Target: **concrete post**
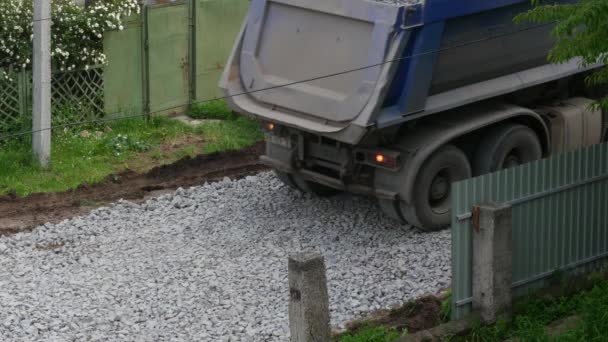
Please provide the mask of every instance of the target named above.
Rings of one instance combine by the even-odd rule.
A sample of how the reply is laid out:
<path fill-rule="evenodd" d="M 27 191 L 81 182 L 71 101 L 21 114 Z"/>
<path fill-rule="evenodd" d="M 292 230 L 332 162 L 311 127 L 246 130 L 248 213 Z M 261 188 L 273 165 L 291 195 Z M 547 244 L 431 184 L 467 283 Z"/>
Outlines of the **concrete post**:
<path fill-rule="evenodd" d="M 291 342 L 330 342 L 330 327 L 329 304 L 328 294 L 326 280 L 326 271 L 323 257 L 317 254 L 300 254 L 290 257 L 288 262 L 290 294 L 289 316 L 291 337 Z"/>
<path fill-rule="evenodd" d="M 479 216 L 474 220 L 478 225 L 473 232 L 473 279 L 472 283 L 473 295 L 473 309 L 479 312 L 481 320 L 485 323 L 492 323 L 496 321 L 498 316 L 504 314 L 506 318 L 510 318 L 512 303 L 511 285 L 512 281 L 512 209 L 510 205 L 496 204 L 483 204 L 475 208 L 474 214 Z"/>
<path fill-rule="evenodd" d="M 34 37 L 33 40 L 33 94 L 33 151 L 41 166 L 45 167 L 49 166 L 51 150 L 51 42 L 51 0 L 33 0 L 34 17 L 33 28 Z"/>

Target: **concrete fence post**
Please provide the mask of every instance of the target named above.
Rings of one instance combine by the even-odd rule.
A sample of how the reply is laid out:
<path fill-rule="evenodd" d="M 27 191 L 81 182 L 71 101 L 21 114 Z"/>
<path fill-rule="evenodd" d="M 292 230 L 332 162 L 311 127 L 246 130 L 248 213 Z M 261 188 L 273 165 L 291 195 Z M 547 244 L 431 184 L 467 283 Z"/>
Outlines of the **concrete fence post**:
<path fill-rule="evenodd" d="M 33 0 L 33 99 L 32 127 L 33 131 L 32 144 L 33 152 L 42 167 L 48 167 L 50 162 L 51 154 L 51 0 Z"/>
<path fill-rule="evenodd" d="M 289 257 L 288 263 L 289 275 L 290 298 L 289 309 L 289 319 L 291 338 L 291 342 L 330 342 L 330 327 L 329 304 L 326 276 L 326 272 L 324 260 L 322 256 L 318 254 L 297 254 Z"/>
<path fill-rule="evenodd" d="M 473 256 L 473 277 L 472 281 L 473 299 L 473 309 L 479 312 L 481 320 L 485 323 L 492 323 L 496 321 L 499 315 L 505 315 L 505 317 L 510 318 L 512 303 L 511 285 L 512 281 L 512 209 L 510 205 L 490 203 L 474 207 Z"/>

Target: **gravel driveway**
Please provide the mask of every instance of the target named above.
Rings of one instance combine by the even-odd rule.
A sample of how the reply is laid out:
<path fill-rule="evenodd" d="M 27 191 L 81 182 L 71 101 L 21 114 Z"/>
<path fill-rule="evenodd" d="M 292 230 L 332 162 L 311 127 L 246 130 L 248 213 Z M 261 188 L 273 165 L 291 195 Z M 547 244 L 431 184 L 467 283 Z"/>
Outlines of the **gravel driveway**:
<path fill-rule="evenodd" d="M 99 208 L 86 217 L 76 218 L 57 225 L 46 225 L 33 231 L 0 238 L 0 340 L 90 341 L 287 341 L 289 333 L 288 320 L 287 256 L 293 252 L 317 250 L 325 256 L 328 269 L 332 324 L 337 327 L 365 312 L 398 304 L 423 294 L 436 292 L 450 285 L 450 235 L 448 231 L 424 234 L 383 218 L 372 201 L 358 197 L 342 196 L 330 199 L 313 198 L 288 189 L 269 172 L 237 181 L 229 180 L 175 192 L 139 205 L 123 201 L 109 208 Z"/>

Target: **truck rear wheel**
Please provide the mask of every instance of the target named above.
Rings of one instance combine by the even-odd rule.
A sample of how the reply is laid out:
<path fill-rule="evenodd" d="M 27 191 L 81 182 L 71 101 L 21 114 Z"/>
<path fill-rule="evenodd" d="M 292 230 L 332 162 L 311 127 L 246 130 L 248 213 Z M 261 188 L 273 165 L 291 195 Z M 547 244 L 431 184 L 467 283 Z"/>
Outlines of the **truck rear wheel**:
<path fill-rule="evenodd" d="M 463 151 L 452 145 L 446 145 L 435 152 L 423 165 L 420 169 L 417 176 L 413 191 L 413 195 L 414 201 L 413 205 L 415 210 L 404 210 L 404 218 L 412 221 L 416 221 L 422 229 L 432 231 L 442 229 L 450 224 L 451 200 L 451 183 L 472 177 L 471 167 L 467 157 Z"/>
<path fill-rule="evenodd" d="M 328 187 L 321 184 L 305 180 L 299 176 L 281 171 L 275 170 L 275 173 L 280 180 L 285 184 L 290 187 L 297 190 L 315 195 L 321 197 L 327 197 L 332 196 L 340 192 L 339 190 Z"/>
<path fill-rule="evenodd" d="M 451 183 L 471 177 L 472 173 L 469 161 L 464 152 L 455 146 L 451 145 L 446 145 L 433 153 L 423 164 L 417 174 L 412 196 L 414 202 L 411 207 L 402 202 L 382 200 L 380 204 L 381 208 L 391 217 L 398 216 L 403 220 L 426 231 L 435 231 L 450 225 L 451 193 Z"/>
<path fill-rule="evenodd" d="M 513 167 L 542 158 L 542 148 L 539 138 L 533 130 L 523 125 L 517 124 L 507 124 L 495 127 L 489 130 L 482 138 L 475 153 L 474 170 L 474 175 L 481 175 L 496 171 Z"/>

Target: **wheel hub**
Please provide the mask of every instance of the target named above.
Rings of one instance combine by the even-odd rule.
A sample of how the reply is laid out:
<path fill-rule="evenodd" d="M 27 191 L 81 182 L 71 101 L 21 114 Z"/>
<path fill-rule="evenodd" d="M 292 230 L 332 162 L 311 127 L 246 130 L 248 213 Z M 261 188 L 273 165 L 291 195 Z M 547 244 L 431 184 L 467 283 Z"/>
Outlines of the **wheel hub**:
<path fill-rule="evenodd" d="M 514 153 L 510 153 L 505 159 L 502 166 L 502 169 L 507 169 L 518 166 L 522 164 L 520 157 Z"/>
<path fill-rule="evenodd" d="M 447 178 L 443 175 L 438 175 L 433 181 L 431 185 L 430 192 L 430 199 L 433 201 L 438 201 L 444 199 L 449 193 L 449 183 Z"/>

